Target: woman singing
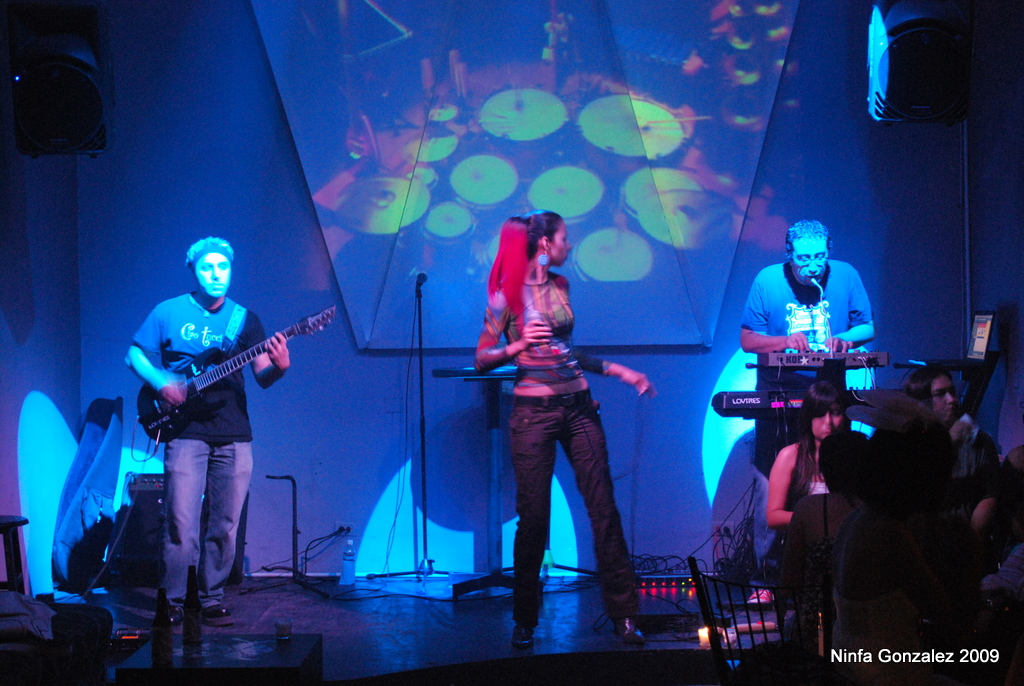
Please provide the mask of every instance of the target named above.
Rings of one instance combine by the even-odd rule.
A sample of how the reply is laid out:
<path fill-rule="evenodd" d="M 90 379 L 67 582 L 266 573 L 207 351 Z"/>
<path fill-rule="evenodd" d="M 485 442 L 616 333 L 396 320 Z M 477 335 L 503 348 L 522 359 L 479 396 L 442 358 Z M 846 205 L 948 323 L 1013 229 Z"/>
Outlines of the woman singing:
<path fill-rule="evenodd" d="M 573 348 L 571 337 L 574 324 L 567 279 L 549 271 L 549 266 L 562 266 L 570 252 L 565 223 L 557 213 L 542 211 L 508 219 L 502 227 L 499 248 L 488 282 L 488 307 L 475 358 L 476 370 L 482 373 L 514 361 L 518 369 L 514 390 L 514 408 L 510 419 L 512 458 L 516 478 L 518 526 L 514 546 L 515 577 L 513 646 L 522 649 L 532 646 L 534 630 L 538 623 L 539 574 L 547 540 L 556 443 L 560 441 L 572 466 L 590 518 L 606 610 L 626 643 L 642 644 L 645 639 L 634 623 L 638 608 L 633 574 L 613 493 L 606 446 L 597 403 L 591 398 L 583 370 L 616 377 L 636 388 L 639 393 L 654 395 L 655 390 L 645 375 L 618 364 L 605 362 Z M 500 344 L 503 334 L 508 344 Z"/>

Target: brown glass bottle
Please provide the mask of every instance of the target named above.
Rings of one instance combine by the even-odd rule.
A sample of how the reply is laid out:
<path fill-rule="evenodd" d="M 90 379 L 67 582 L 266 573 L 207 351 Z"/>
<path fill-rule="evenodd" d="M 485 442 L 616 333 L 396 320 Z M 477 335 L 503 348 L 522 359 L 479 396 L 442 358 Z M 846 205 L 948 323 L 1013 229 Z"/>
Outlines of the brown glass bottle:
<path fill-rule="evenodd" d="M 183 609 L 184 613 L 182 639 L 184 645 L 200 645 L 202 641 L 202 620 L 201 616 L 202 610 L 199 594 L 196 566 L 192 565 L 188 569 L 187 586 Z"/>
<path fill-rule="evenodd" d="M 152 662 L 153 666 L 168 666 L 172 664 L 172 632 L 168 601 L 165 588 L 158 588 L 156 612 L 152 626 L 150 639 Z"/>

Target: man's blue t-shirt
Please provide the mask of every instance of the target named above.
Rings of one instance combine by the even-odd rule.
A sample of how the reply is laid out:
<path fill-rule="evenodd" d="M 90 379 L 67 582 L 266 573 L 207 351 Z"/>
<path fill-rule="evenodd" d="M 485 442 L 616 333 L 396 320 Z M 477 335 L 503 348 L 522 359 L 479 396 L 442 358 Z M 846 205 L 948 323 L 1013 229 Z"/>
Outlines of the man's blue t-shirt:
<path fill-rule="evenodd" d="M 800 284 L 793 276 L 788 263 L 772 265 L 762 270 L 754 280 L 743 315 L 741 326 L 754 332 L 770 336 L 788 336 L 798 332 L 804 332 L 812 346 L 823 346 L 828 337 L 826 333 L 837 336 L 858 325 L 873 321 L 870 303 L 859 274 L 849 263 L 830 259 L 826 273 L 821 281 L 824 292 L 823 300 L 817 287 Z"/>
<path fill-rule="evenodd" d="M 750 291 L 741 322 L 741 327 L 767 336 L 788 336 L 798 332 L 805 333 L 812 350 L 825 351 L 827 339 L 846 332 L 855 326 L 873 321 L 870 302 L 858 272 L 848 263 L 829 259 L 827 270 L 820 281 L 824 292 L 823 299 L 817 287 L 802 284 L 797 281 L 788 262 L 765 267 L 756 277 Z M 793 378 L 790 383 L 772 384 L 781 387 L 806 387 L 810 382 L 802 383 Z M 773 381 L 781 381 L 790 374 L 772 373 Z M 759 374 L 759 388 L 765 388 L 766 374 Z"/>
<path fill-rule="evenodd" d="M 209 312 L 196 303 L 190 293 L 158 303 L 133 337 L 133 343 L 147 353 L 152 363 L 162 369 L 191 377 L 205 369 L 191 369 L 193 360 L 213 350 L 211 365 L 265 341 L 264 329 L 258 317 L 251 311 L 246 313 L 244 324 L 238 330 L 233 344 L 223 342 L 236 304 L 228 298 L 217 312 Z M 252 441 L 242 370 L 240 369 L 202 391 L 202 398 L 189 406 L 192 420 L 179 437 L 218 443 Z"/>

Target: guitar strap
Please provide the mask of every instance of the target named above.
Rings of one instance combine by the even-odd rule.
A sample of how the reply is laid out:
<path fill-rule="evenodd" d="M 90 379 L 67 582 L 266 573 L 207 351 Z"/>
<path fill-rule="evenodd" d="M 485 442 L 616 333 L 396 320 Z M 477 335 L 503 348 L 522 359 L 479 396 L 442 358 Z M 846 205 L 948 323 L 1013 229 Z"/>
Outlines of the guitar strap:
<path fill-rule="evenodd" d="M 236 337 L 247 313 L 247 309 L 236 303 L 224 335 L 221 346 L 222 352 L 227 353 L 233 347 Z"/>

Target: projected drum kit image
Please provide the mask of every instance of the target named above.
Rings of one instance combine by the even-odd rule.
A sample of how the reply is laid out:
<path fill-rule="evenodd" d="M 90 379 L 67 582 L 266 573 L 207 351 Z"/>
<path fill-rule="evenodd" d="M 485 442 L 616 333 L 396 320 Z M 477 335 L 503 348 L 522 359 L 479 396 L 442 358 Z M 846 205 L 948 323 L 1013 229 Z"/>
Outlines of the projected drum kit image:
<path fill-rule="evenodd" d="M 463 260 L 465 269 L 484 278 L 497 249 L 498 230 L 504 218 L 536 209 L 552 210 L 565 217 L 574 247 L 570 266 L 584 279 L 606 282 L 643 280 L 663 261 L 663 268 L 676 268 L 672 251 L 698 249 L 704 241 L 729 233 L 739 210 L 731 199 L 702 187 L 699 174 L 685 166 L 699 116 L 688 106 L 674 108 L 646 95 L 630 91 L 620 82 L 595 74 L 572 74 L 557 89 L 552 67 L 542 61 L 533 65 L 492 65 L 471 73 L 453 50 L 450 61 L 452 78 L 434 86 L 429 67 L 424 67 L 424 89 L 432 97 L 429 109 L 421 103 L 400 114 L 408 128 L 375 136 L 378 175 L 351 179 L 331 204 L 337 224 L 353 234 L 394 235 L 406 249 L 415 250 L 417 240 L 433 255 L 462 246 L 461 258 L 448 253 L 447 261 Z"/>

